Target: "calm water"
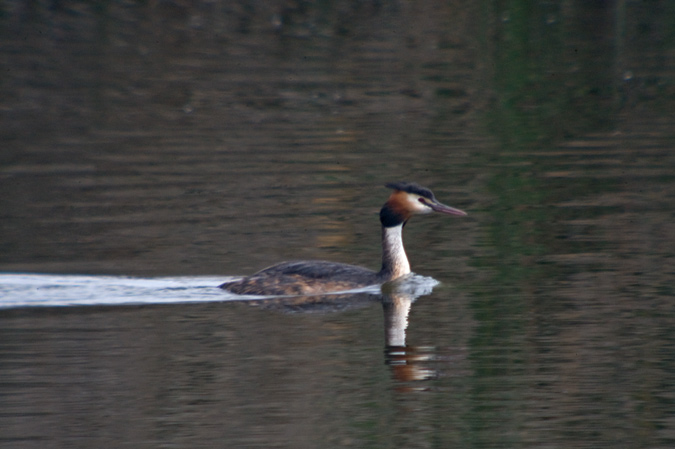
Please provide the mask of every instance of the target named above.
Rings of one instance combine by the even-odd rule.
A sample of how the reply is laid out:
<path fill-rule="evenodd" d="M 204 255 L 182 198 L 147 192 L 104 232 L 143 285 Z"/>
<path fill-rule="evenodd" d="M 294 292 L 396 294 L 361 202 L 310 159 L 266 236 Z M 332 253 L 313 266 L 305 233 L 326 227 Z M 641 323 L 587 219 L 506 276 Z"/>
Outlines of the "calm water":
<path fill-rule="evenodd" d="M 666 448 L 675 446 L 675 152 L 675 9 L 669 4 L 622 2 L 533 2 L 531 9 L 461 2 L 381 3 L 164 2 L 92 4 L 4 2 L 0 19 L 0 139 L 0 448 L 170 447 L 305 448 L 326 447 L 427 447 Z M 377 268 L 380 258 L 378 211 L 388 193 L 383 183 L 410 179 L 432 188 L 440 201 L 467 210 L 469 217 L 416 216 L 405 229 L 405 242 L 414 272 L 424 275 L 384 290 L 322 298 L 241 300 L 215 288 L 220 282 L 286 259 L 326 259 Z"/>

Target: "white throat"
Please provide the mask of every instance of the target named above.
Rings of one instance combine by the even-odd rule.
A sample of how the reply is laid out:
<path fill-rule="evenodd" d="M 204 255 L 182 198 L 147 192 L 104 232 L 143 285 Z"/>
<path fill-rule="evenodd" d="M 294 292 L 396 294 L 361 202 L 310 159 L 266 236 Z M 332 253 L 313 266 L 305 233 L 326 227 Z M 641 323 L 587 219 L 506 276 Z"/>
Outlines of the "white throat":
<path fill-rule="evenodd" d="M 397 278 L 406 274 L 410 273 L 410 265 L 404 249 L 402 238 L 402 234 L 403 224 L 392 227 L 382 227 L 382 269 L 380 273 L 389 280 Z"/>

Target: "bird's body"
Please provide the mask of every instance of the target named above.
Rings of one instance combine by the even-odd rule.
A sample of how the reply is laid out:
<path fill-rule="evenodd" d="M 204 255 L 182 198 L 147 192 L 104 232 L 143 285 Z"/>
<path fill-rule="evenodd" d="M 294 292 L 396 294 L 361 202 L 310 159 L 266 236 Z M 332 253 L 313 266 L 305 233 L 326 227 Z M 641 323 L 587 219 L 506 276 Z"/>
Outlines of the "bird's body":
<path fill-rule="evenodd" d="M 353 265 L 323 261 L 299 261 L 285 262 L 269 267 L 243 279 L 223 284 L 219 287 L 236 294 L 271 295 L 313 295 L 338 292 L 384 283 L 410 273 L 410 266 L 402 243 L 402 228 L 412 215 L 436 212 L 455 215 L 467 215 L 462 211 L 439 203 L 431 191 L 416 184 L 400 182 L 386 185 L 395 190 L 380 211 L 380 220 L 382 224 L 382 266 L 379 272 Z"/>
<path fill-rule="evenodd" d="M 234 293 L 238 294 L 275 295 L 309 295 L 349 290 L 384 282 L 377 272 L 362 267 L 340 263 L 310 260 L 285 262 L 269 267 L 241 280 L 224 284 L 220 287 Z"/>

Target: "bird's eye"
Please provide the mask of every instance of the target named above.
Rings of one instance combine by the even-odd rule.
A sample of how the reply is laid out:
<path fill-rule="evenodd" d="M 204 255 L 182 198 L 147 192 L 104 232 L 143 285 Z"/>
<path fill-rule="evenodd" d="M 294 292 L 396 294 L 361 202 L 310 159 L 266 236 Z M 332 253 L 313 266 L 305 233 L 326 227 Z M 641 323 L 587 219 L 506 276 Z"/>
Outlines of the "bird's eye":
<path fill-rule="evenodd" d="M 429 205 L 425 202 L 427 201 L 423 198 L 421 197 L 417 199 L 419 200 L 418 201 L 423 204 L 425 205 Z"/>

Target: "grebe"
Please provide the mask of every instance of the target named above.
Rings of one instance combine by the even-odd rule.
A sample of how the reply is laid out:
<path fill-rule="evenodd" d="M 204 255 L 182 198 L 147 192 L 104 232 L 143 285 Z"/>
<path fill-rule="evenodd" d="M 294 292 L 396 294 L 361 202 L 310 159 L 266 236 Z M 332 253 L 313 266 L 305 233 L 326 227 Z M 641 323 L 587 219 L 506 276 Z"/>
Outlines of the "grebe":
<path fill-rule="evenodd" d="M 343 291 L 387 282 L 410 273 L 410 266 L 402 243 L 402 228 L 412 216 L 437 212 L 444 214 L 463 216 L 467 215 L 464 211 L 439 203 L 431 191 L 414 183 L 396 182 L 385 185 L 394 190 L 380 211 L 380 219 L 382 226 L 382 266 L 379 272 L 353 265 L 323 261 L 298 261 L 284 262 L 264 269 L 252 275 L 237 281 L 224 283 L 219 287 L 236 294 L 271 295 L 313 295 Z"/>

